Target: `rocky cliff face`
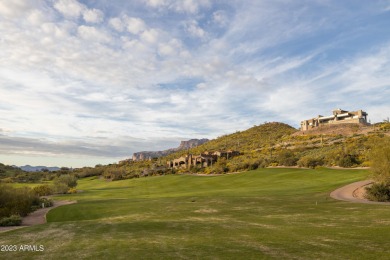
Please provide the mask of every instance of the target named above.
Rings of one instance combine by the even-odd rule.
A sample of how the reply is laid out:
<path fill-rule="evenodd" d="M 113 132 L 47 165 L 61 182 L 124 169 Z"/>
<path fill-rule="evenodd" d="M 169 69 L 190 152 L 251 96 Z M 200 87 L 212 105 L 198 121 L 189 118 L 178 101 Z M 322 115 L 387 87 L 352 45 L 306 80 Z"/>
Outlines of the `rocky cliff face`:
<path fill-rule="evenodd" d="M 181 141 L 181 142 L 178 148 L 173 148 L 161 151 L 146 151 L 138 152 L 133 154 L 132 158 L 134 161 L 145 160 L 151 158 L 157 158 L 168 155 L 175 152 L 195 147 L 205 143 L 210 140 L 206 139 L 190 139 L 192 140 L 185 141 Z"/>
<path fill-rule="evenodd" d="M 206 139 L 190 139 L 192 140 L 185 141 L 181 141 L 181 142 L 178 148 L 176 148 L 178 152 L 180 150 L 189 149 L 198 146 L 207 142 L 208 141 L 210 140 Z"/>

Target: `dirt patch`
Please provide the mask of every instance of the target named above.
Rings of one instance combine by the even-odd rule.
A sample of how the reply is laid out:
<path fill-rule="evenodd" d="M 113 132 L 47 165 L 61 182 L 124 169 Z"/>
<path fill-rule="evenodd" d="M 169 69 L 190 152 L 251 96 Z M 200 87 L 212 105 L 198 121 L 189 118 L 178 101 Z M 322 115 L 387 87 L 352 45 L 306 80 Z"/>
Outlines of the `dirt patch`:
<path fill-rule="evenodd" d="M 325 167 L 331 169 L 335 169 L 350 170 L 362 170 L 360 169 L 366 170 L 371 168 L 369 167 L 354 167 L 350 168 L 352 167 L 349 168 L 337 166 L 333 166 L 329 167 Z"/>
<path fill-rule="evenodd" d="M 193 212 L 200 213 L 214 213 L 218 212 L 218 210 L 212 209 L 198 209 L 200 210 L 196 210 Z"/>
<path fill-rule="evenodd" d="M 42 224 L 46 223 L 46 215 L 50 210 L 60 206 L 72 204 L 77 203 L 77 201 L 62 200 L 60 201 L 54 201 L 54 203 L 52 207 L 38 209 L 22 219 L 22 223 L 21 226 L 5 227 L 0 227 L 0 233 L 29 226 Z"/>

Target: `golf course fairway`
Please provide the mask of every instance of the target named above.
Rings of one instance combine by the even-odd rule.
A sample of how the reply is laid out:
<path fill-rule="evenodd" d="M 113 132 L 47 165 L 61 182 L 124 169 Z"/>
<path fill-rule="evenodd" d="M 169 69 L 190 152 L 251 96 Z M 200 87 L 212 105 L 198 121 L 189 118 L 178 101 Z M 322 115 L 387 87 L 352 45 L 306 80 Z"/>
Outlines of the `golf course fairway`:
<path fill-rule="evenodd" d="M 80 179 L 77 188 L 82 191 L 76 194 L 57 196 L 53 199 L 77 200 L 76 204 L 61 206 L 50 211 L 47 216 L 48 223 L 0 233 L 0 245 L 34 245 L 44 247 L 41 251 L 26 251 L 20 250 L 0 252 L 0 259 L 390 259 L 390 206 L 353 203 L 334 200 L 328 196 L 330 192 L 344 185 L 369 178 L 368 170 L 300 169 L 273 169 L 260 169 L 243 173 L 215 176 L 173 175 L 108 182 L 98 178 Z"/>

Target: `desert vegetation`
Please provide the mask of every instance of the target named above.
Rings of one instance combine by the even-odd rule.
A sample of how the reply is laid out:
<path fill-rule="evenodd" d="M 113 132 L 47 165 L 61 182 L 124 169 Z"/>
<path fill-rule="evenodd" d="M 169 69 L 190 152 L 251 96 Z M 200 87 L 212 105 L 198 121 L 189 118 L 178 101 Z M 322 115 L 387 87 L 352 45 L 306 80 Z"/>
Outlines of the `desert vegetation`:
<path fill-rule="evenodd" d="M 21 218 L 27 215 L 31 212 L 39 208 L 43 205 L 47 207 L 52 205 L 52 201 L 45 198 L 40 198 L 38 194 L 33 190 L 27 187 L 19 188 L 15 188 L 7 184 L 0 184 L 0 226 L 11 226 L 20 225 L 22 220 Z"/>
<path fill-rule="evenodd" d="M 371 147 L 369 154 L 371 165 L 370 169 L 372 174 L 373 179 L 376 181 L 371 187 L 367 188 L 367 196 L 370 200 L 379 201 L 390 201 L 390 136 L 383 136 L 377 138 L 372 142 Z"/>
<path fill-rule="evenodd" d="M 12 226 L 21 224 L 21 218 L 42 207 L 49 207 L 53 204 L 52 200 L 41 196 L 46 196 L 55 194 L 76 193 L 77 179 L 74 175 L 66 174 L 55 178 L 50 184 L 40 184 L 33 187 L 14 187 L 9 184 L 0 183 L 0 226 Z"/>
<path fill-rule="evenodd" d="M 52 181 L 62 175 L 73 175 L 78 178 L 93 177 L 101 177 L 111 181 L 161 175 L 167 175 L 179 173 L 191 173 L 220 174 L 232 172 L 239 172 L 272 166 L 294 166 L 308 168 L 340 166 L 348 168 L 359 167 L 370 167 L 375 157 L 369 155 L 378 138 L 389 137 L 390 133 L 390 123 L 386 122 L 379 123 L 372 126 L 362 128 L 357 125 L 338 126 L 333 128 L 316 129 L 316 131 L 300 132 L 295 128 L 283 123 L 272 122 L 255 126 L 245 131 L 238 131 L 232 134 L 222 136 L 197 147 L 152 160 L 134 161 L 125 160 L 118 163 L 106 165 L 99 165 L 74 169 L 63 168 L 59 171 L 53 172 L 39 172 L 29 173 L 21 172 L 16 169 L 3 170 L 0 178 L 0 182 L 33 182 Z M 198 154 L 207 151 L 216 151 L 219 150 L 239 150 L 241 155 L 226 160 L 222 160 L 210 167 L 204 168 L 191 167 L 190 169 L 170 169 L 166 167 L 166 161 L 179 157 L 187 153 Z"/>

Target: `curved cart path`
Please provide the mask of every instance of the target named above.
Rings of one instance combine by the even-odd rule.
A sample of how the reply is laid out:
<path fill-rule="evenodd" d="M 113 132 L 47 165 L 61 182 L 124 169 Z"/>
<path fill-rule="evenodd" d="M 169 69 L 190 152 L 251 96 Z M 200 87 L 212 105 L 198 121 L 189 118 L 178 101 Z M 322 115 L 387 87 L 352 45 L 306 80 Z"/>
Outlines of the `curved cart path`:
<path fill-rule="evenodd" d="M 72 204 L 77 202 L 78 201 L 61 200 L 59 201 L 54 201 L 52 207 L 42 208 L 35 211 L 31 213 L 27 216 L 22 219 L 22 223 L 21 226 L 1 227 L 0 228 L 0 233 L 29 226 L 35 225 L 42 224 L 46 223 L 46 215 L 48 211 L 55 208 L 60 206 Z"/>
<path fill-rule="evenodd" d="M 329 194 L 333 199 L 352 202 L 358 203 L 375 204 L 386 205 L 390 205 L 390 202 L 378 202 L 370 201 L 364 197 L 366 187 L 374 182 L 373 180 L 364 180 L 366 181 L 361 181 L 352 183 L 337 189 Z"/>

